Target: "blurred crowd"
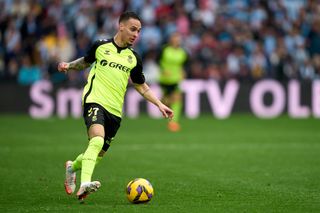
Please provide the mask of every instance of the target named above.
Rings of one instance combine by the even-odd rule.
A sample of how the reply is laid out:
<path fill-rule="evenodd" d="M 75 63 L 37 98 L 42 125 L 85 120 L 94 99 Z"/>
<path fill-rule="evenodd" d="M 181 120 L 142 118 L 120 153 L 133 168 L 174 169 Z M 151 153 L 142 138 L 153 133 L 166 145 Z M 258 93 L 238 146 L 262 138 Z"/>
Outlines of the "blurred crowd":
<path fill-rule="evenodd" d="M 25 86 L 42 79 L 49 79 L 54 83 L 67 82 L 71 84 L 82 84 L 86 80 L 87 71 L 79 72 L 71 72 L 67 75 L 57 72 L 56 67 L 58 61 L 70 61 L 82 56 L 94 40 L 113 36 L 117 27 L 119 14 L 127 10 L 137 12 L 143 21 L 143 28 L 134 48 L 143 57 L 144 71 L 148 81 L 152 83 L 157 81 L 159 66 L 157 62 L 157 57 L 162 47 L 173 32 L 179 32 L 183 38 L 183 46 L 189 54 L 189 61 L 186 70 L 186 77 L 193 79 L 215 79 L 221 81 L 236 77 L 239 81 L 253 81 L 265 78 L 271 78 L 283 81 L 290 79 L 311 80 L 320 78 L 320 0 L 279 0 L 275 1 L 255 0 L 106 0 L 0 0 L 0 82 L 13 81 Z"/>

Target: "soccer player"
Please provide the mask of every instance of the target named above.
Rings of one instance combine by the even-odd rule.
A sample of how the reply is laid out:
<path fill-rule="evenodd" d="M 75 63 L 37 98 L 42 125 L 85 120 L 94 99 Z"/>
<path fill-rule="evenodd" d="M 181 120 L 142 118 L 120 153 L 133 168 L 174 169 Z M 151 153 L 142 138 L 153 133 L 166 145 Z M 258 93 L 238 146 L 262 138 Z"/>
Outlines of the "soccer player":
<path fill-rule="evenodd" d="M 86 151 L 78 156 L 75 160 L 66 162 L 66 170 L 65 189 L 67 194 L 71 194 L 75 191 L 76 171 L 81 170 L 81 186 L 77 193 L 77 197 L 81 201 L 89 194 L 98 190 L 101 185 L 100 181 L 92 181 L 91 179 L 95 166 L 102 158 L 105 153 L 108 149 L 112 140 L 116 134 L 121 122 L 122 110 L 125 94 L 129 78 L 131 78 L 135 88 L 146 100 L 157 106 L 165 118 L 173 118 L 173 111 L 159 100 L 150 89 L 146 82 L 142 70 L 142 62 L 140 57 L 131 47 L 134 42 L 137 38 L 141 29 L 141 22 L 139 17 L 133 12 L 124 12 L 119 19 L 119 24 L 117 32 L 113 38 L 106 40 L 99 40 L 94 43 L 85 56 L 77 59 L 69 63 L 65 62 L 60 62 L 57 69 L 61 72 L 66 72 L 70 70 L 82 70 L 91 66 L 91 69 L 83 93 L 82 101 L 83 105 L 83 114 L 87 130 L 89 141 Z"/>
<path fill-rule="evenodd" d="M 184 79 L 185 75 L 184 67 L 188 61 L 188 57 L 187 53 L 181 46 L 181 35 L 178 33 L 173 33 L 170 37 L 167 45 L 165 45 L 161 52 L 159 59 L 160 71 L 160 76 L 159 83 L 163 93 L 162 99 L 163 103 L 171 107 L 175 115 L 173 119 L 169 121 L 168 125 L 168 129 L 173 132 L 180 131 L 180 126 L 179 121 L 182 108 L 182 95 L 181 91 L 179 87 L 180 82 Z"/>

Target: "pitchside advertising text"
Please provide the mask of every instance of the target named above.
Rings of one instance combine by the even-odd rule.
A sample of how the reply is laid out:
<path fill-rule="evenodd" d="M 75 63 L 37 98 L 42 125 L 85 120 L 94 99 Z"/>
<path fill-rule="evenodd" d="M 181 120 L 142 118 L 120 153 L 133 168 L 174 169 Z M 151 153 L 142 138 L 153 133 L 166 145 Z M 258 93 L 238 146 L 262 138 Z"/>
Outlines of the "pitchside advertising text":
<path fill-rule="evenodd" d="M 320 118 L 320 80 L 304 83 L 294 80 L 283 83 L 273 80 L 263 80 L 249 84 L 240 83 L 236 80 L 230 80 L 222 84 L 212 80 L 187 80 L 182 83 L 181 88 L 184 95 L 184 115 L 188 118 L 196 118 L 202 114 L 210 114 L 214 117 L 220 119 L 228 118 L 234 112 L 250 112 L 256 116 L 262 118 L 273 118 L 285 113 L 294 118 L 304 118 L 311 117 Z M 63 88 L 59 87 L 55 89 L 53 84 L 48 81 L 40 81 L 30 87 L 29 93 L 31 102 L 28 110 L 31 117 L 36 118 L 47 118 L 55 115 L 62 118 L 70 116 L 78 118 L 82 116 L 81 98 L 82 94 L 82 89 L 76 88 Z M 157 108 L 151 104 L 146 102 L 133 88 L 129 87 L 125 100 L 124 107 L 124 112 L 125 116 L 133 118 L 138 116 L 142 111 L 146 112 L 152 117 L 162 117 Z M 151 85 L 152 90 L 161 98 L 161 91 L 158 85 Z"/>

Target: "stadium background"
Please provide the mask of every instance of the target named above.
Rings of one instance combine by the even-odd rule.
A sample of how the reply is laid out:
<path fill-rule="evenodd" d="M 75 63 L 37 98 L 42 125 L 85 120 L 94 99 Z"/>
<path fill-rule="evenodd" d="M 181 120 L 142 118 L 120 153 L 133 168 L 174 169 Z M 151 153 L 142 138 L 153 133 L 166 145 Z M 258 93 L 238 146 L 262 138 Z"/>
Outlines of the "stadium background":
<path fill-rule="evenodd" d="M 318 212 L 320 208 L 319 167 L 320 136 L 319 131 L 320 103 L 320 5 L 318 0 L 284 0 L 274 1 L 252 0 L 128 0 L 124 1 L 108 0 L 24 0 L 0 0 L 0 7 L 0 157 L 1 178 L 0 207 L 1 212 L 81 211 L 144 212 L 275 212 Z M 190 55 L 190 62 L 187 68 L 187 77 L 183 87 L 185 98 L 185 115 L 182 121 L 183 130 L 175 134 L 166 131 L 165 121 L 151 118 L 159 115 L 140 100 L 138 96 L 129 89 L 125 107 L 126 116 L 119 134 L 110 154 L 95 174 L 102 179 L 103 189 L 98 193 L 91 196 L 86 206 L 76 205 L 76 200 L 65 195 L 62 186 L 64 161 L 82 151 L 86 134 L 81 116 L 80 89 L 85 83 L 88 70 L 63 74 L 56 72 L 57 61 L 69 61 L 83 55 L 93 40 L 112 36 L 115 31 L 119 14 L 126 10 L 136 11 L 143 19 L 143 29 L 134 49 L 143 56 L 144 70 L 148 82 L 159 92 L 156 82 L 159 68 L 155 60 L 160 49 L 172 32 L 179 31 L 183 36 L 183 45 Z M 128 206 L 122 188 L 134 177 L 145 177 L 154 184 L 156 196 L 149 206 Z"/>
<path fill-rule="evenodd" d="M 118 15 L 125 10 L 132 10 L 137 12 L 143 20 L 143 30 L 134 48 L 142 55 L 144 63 L 144 71 L 149 84 L 156 84 L 160 66 L 156 62 L 157 54 L 172 32 L 177 31 L 183 35 L 183 45 L 190 55 L 190 61 L 187 67 L 187 79 L 213 80 L 221 84 L 221 97 L 225 94 L 222 85 L 233 78 L 240 83 L 240 94 L 236 96 L 231 111 L 254 111 L 248 100 L 251 90 L 256 81 L 271 79 L 281 83 L 285 94 L 277 101 L 284 102 L 277 116 L 282 112 L 290 112 L 290 94 L 298 97 L 295 117 L 319 116 L 318 86 L 313 83 L 320 77 L 320 32 L 319 3 L 311 0 L 297 0 L 267 1 L 251 0 L 229 1 L 207 0 L 195 1 L 191 0 L 181 1 L 71 1 L 34 1 L 0 1 L 2 10 L 0 24 L 1 33 L 0 44 L 0 78 L 2 91 L 10 89 L 16 85 L 21 86 L 16 93 L 24 96 L 13 96 L 2 92 L 0 110 L 4 112 L 28 113 L 33 102 L 32 97 L 22 98 L 31 91 L 30 86 L 42 80 L 46 80 L 52 83 L 53 91 L 48 91 L 54 100 L 57 95 L 54 91 L 62 87 L 82 87 L 85 83 L 88 70 L 81 72 L 71 72 L 67 75 L 57 72 L 56 67 L 58 61 L 69 61 L 82 56 L 94 40 L 112 36 L 116 30 Z M 261 94 L 266 111 L 273 111 L 272 98 L 280 93 L 266 88 Z M 201 102 L 202 110 L 216 115 L 212 106 L 207 104 L 208 98 L 202 94 Z M 299 80 L 294 92 L 290 92 L 288 83 L 292 80 Z M 271 98 L 265 97 L 271 92 Z M 55 106 L 52 110 L 57 111 Z"/>

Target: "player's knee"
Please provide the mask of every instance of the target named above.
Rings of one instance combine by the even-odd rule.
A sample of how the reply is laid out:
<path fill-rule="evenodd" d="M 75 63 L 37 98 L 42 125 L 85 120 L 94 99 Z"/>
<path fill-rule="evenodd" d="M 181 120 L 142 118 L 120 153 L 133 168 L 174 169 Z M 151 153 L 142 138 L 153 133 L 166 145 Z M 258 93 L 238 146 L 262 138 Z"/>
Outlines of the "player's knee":
<path fill-rule="evenodd" d="M 98 136 L 104 138 L 105 136 L 104 129 L 103 125 L 97 124 L 95 124 L 91 126 L 88 131 L 89 138 L 98 137 Z"/>

